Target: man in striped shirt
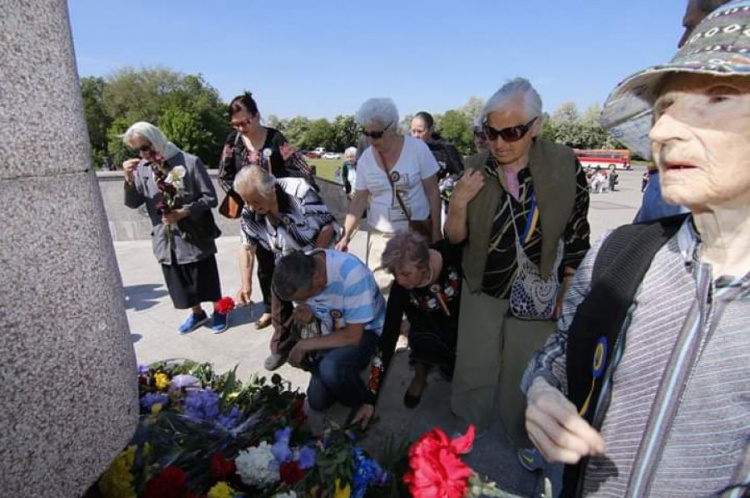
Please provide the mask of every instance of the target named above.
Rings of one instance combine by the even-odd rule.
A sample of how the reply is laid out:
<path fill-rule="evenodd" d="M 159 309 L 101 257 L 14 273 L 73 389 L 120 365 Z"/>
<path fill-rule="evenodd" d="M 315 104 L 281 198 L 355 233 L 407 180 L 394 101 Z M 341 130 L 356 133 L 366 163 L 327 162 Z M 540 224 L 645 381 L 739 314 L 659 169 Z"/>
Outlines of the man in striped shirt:
<path fill-rule="evenodd" d="M 315 250 L 308 253 L 296 252 L 282 258 L 277 264 L 273 279 L 273 290 L 282 299 L 295 302 L 294 320 L 305 325 L 315 319 L 320 322 L 321 336 L 299 340 L 289 353 L 288 361 L 293 366 L 311 370 L 312 376 L 307 392 L 309 405 L 314 410 L 322 412 L 336 402 L 356 409 L 367 399 L 366 387 L 359 374 L 368 364 L 379 342 L 385 317 L 385 301 L 370 270 L 355 255 L 331 250 Z"/>
<path fill-rule="evenodd" d="M 654 161 L 658 165 L 665 201 L 689 207 L 688 217 L 620 228 L 595 245 L 579 267 L 567 297 L 557 331 L 529 364 L 522 386 L 527 394 L 526 426 L 530 438 L 547 460 L 567 463 L 564 496 L 746 496 L 750 491 L 750 278 L 750 66 L 749 52 L 750 0 L 734 0 L 703 20 L 671 62 L 633 75 L 620 84 L 606 102 L 601 121 L 610 132 L 630 148 L 638 148 L 642 127 L 630 125 L 654 112 L 649 135 Z M 641 259 L 627 255 L 641 252 L 643 243 L 653 247 L 652 253 Z M 624 304 L 611 310 L 603 293 Z M 628 296 L 624 281 L 635 282 Z M 587 361 L 580 353 L 591 346 Z"/>

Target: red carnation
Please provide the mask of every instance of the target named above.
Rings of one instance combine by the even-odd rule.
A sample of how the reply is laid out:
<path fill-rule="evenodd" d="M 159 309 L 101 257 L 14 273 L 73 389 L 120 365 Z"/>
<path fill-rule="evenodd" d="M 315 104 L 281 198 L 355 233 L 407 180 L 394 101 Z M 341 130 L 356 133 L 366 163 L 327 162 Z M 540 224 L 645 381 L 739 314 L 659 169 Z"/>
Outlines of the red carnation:
<path fill-rule="evenodd" d="M 218 300 L 215 304 L 215 311 L 220 314 L 225 315 L 227 314 L 235 308 L 235 303 L 233 299 L 229 296 L 225 296 Z"/>
<path fill-rule="evenodd" d="M 228 480 L 234 476 L 236 469 L 234 462 L 228 459 L 221 453 L 217 453 L 212 456 L 210 462 L 210 469 L 212 478 L 217 481 Z"/>
<path fill-rule="evenodd" d="M 147 482 L 144 493 L 144 498 L 185 498 L 187 493 L 185 473 L 180 468 L 170 466 L 163 469 L 158 475 Z"/>
<path fill-rule="evenodd" d="M 281 464 L 279 468 L 280 477 L 282 482 L 290 484 L 294 484 L 300 481 L 304 477 L 305 473 L 299 466 L 298 462 L 294 461 L 290 461 Z"/>
<path fill-rule="evenodd" d="M 293 404 L 292 415 L 293 420 L 299 425 L 302 426 L 306 424 L 308 419 L 306 412 L 305 414 L 304 405 L 305 395 L 303 394 L 295 399 Z"/>
<path fill-rule="evenodd" d="M 474 438 L 474 427 L 470 426 L 465 435 L 451 441 L 443 431 L 437 428 L 433 429 L 422 436 L 412 445 L 409 451 L 409 463 L 411 471 L 404 475 L 403 480 L 409 486 L 412 496 L 419 498 L 443 497 L 450 498 L 462 498 L 466 492 L 468 478 L 472 476 L 472 471 L 465 463 L 461 461 L 459 455 L 466 453 L 472 446 Z"/>

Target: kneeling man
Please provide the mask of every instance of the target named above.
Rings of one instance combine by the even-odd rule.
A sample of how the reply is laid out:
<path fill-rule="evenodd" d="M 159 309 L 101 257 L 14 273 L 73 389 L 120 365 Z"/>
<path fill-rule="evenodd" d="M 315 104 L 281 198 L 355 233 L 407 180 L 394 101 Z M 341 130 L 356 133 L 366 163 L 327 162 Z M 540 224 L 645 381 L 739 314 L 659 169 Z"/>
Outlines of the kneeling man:
<path fill-rule="evenodd" d="M 293 319 L 299 323 L 308 323 L 315 319 L 319 320 L 321 332 L 319 336 L 300 340 L 289 353 L 288 360 L 292 366 L 311 370 L 312 376 L 307 392 L 310 408 L 321 412 L 337 402 L 350 407 L 358 407 L 366 400 L 367 389 L 359 374 L 368 364 L 377 347 L 382 330 L 385 312 L 385 301 L 370 270 L 356 256 L 332 250 L 315 250 L 308 253 L 296 252 L 282 258 L 278 261 L 273 278 L 273 288 L 280 298 L 296 303 Z"/>

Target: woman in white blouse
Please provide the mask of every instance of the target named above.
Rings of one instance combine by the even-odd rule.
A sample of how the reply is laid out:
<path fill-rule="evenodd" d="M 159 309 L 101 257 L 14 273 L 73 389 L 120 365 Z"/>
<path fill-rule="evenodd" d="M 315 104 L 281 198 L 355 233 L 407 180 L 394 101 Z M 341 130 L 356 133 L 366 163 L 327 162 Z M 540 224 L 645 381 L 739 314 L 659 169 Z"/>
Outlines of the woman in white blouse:
<path fill-rule="evenodd" d="M 390 284 L 392 278 L 380 268 L 380 259 L 388 239 L 398 232 L 411 228 L 422 232 L 431 238 L 433 242 L 442 238 L 440 227 L 440 199 L 437 176 L 439 167 L 432 153 L 423 141 L 398 134 L 399 114 L 391 98 L 374 98 L 364 102 L 355 117 L 370 145 L 358 160 L 354 195 L 345 219 L 344 235 L 336 246 L 337 250 L 346 251 L 351 236 L 366 208 L 368 209 L 368 225 L 367 264 L 374 271 L 379 287 L 384 288 Z"/>

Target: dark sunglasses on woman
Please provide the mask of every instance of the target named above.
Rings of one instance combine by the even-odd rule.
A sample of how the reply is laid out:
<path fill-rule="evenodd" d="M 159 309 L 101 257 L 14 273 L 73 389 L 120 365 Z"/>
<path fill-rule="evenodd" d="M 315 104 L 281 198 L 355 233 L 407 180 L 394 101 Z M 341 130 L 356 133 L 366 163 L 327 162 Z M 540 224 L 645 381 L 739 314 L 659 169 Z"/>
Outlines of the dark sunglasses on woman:
<path fill-rule="evenodd" d="M 524 125 L 520 125 L 504 128 L 499 130 L 491 127 L 486 121 L 483 124 L 483 131 L 488 140 L 495 141 L 499 135 L 505 142 L 510 143 L 521 140 L 528 132 L 538 117 L 536 117 Z"/>
<path fill-rule="evenodd" d="M 393 123 L 394 122 L 392 122 L 385 126 L 383 130 L 379 131 L 372 132 L 368 132 L 364 129 L 362 130 L 362 134 L 367 137 L 374 139 L 378 139 L 382 138 L 385 132 L 390 128 Z"/>

